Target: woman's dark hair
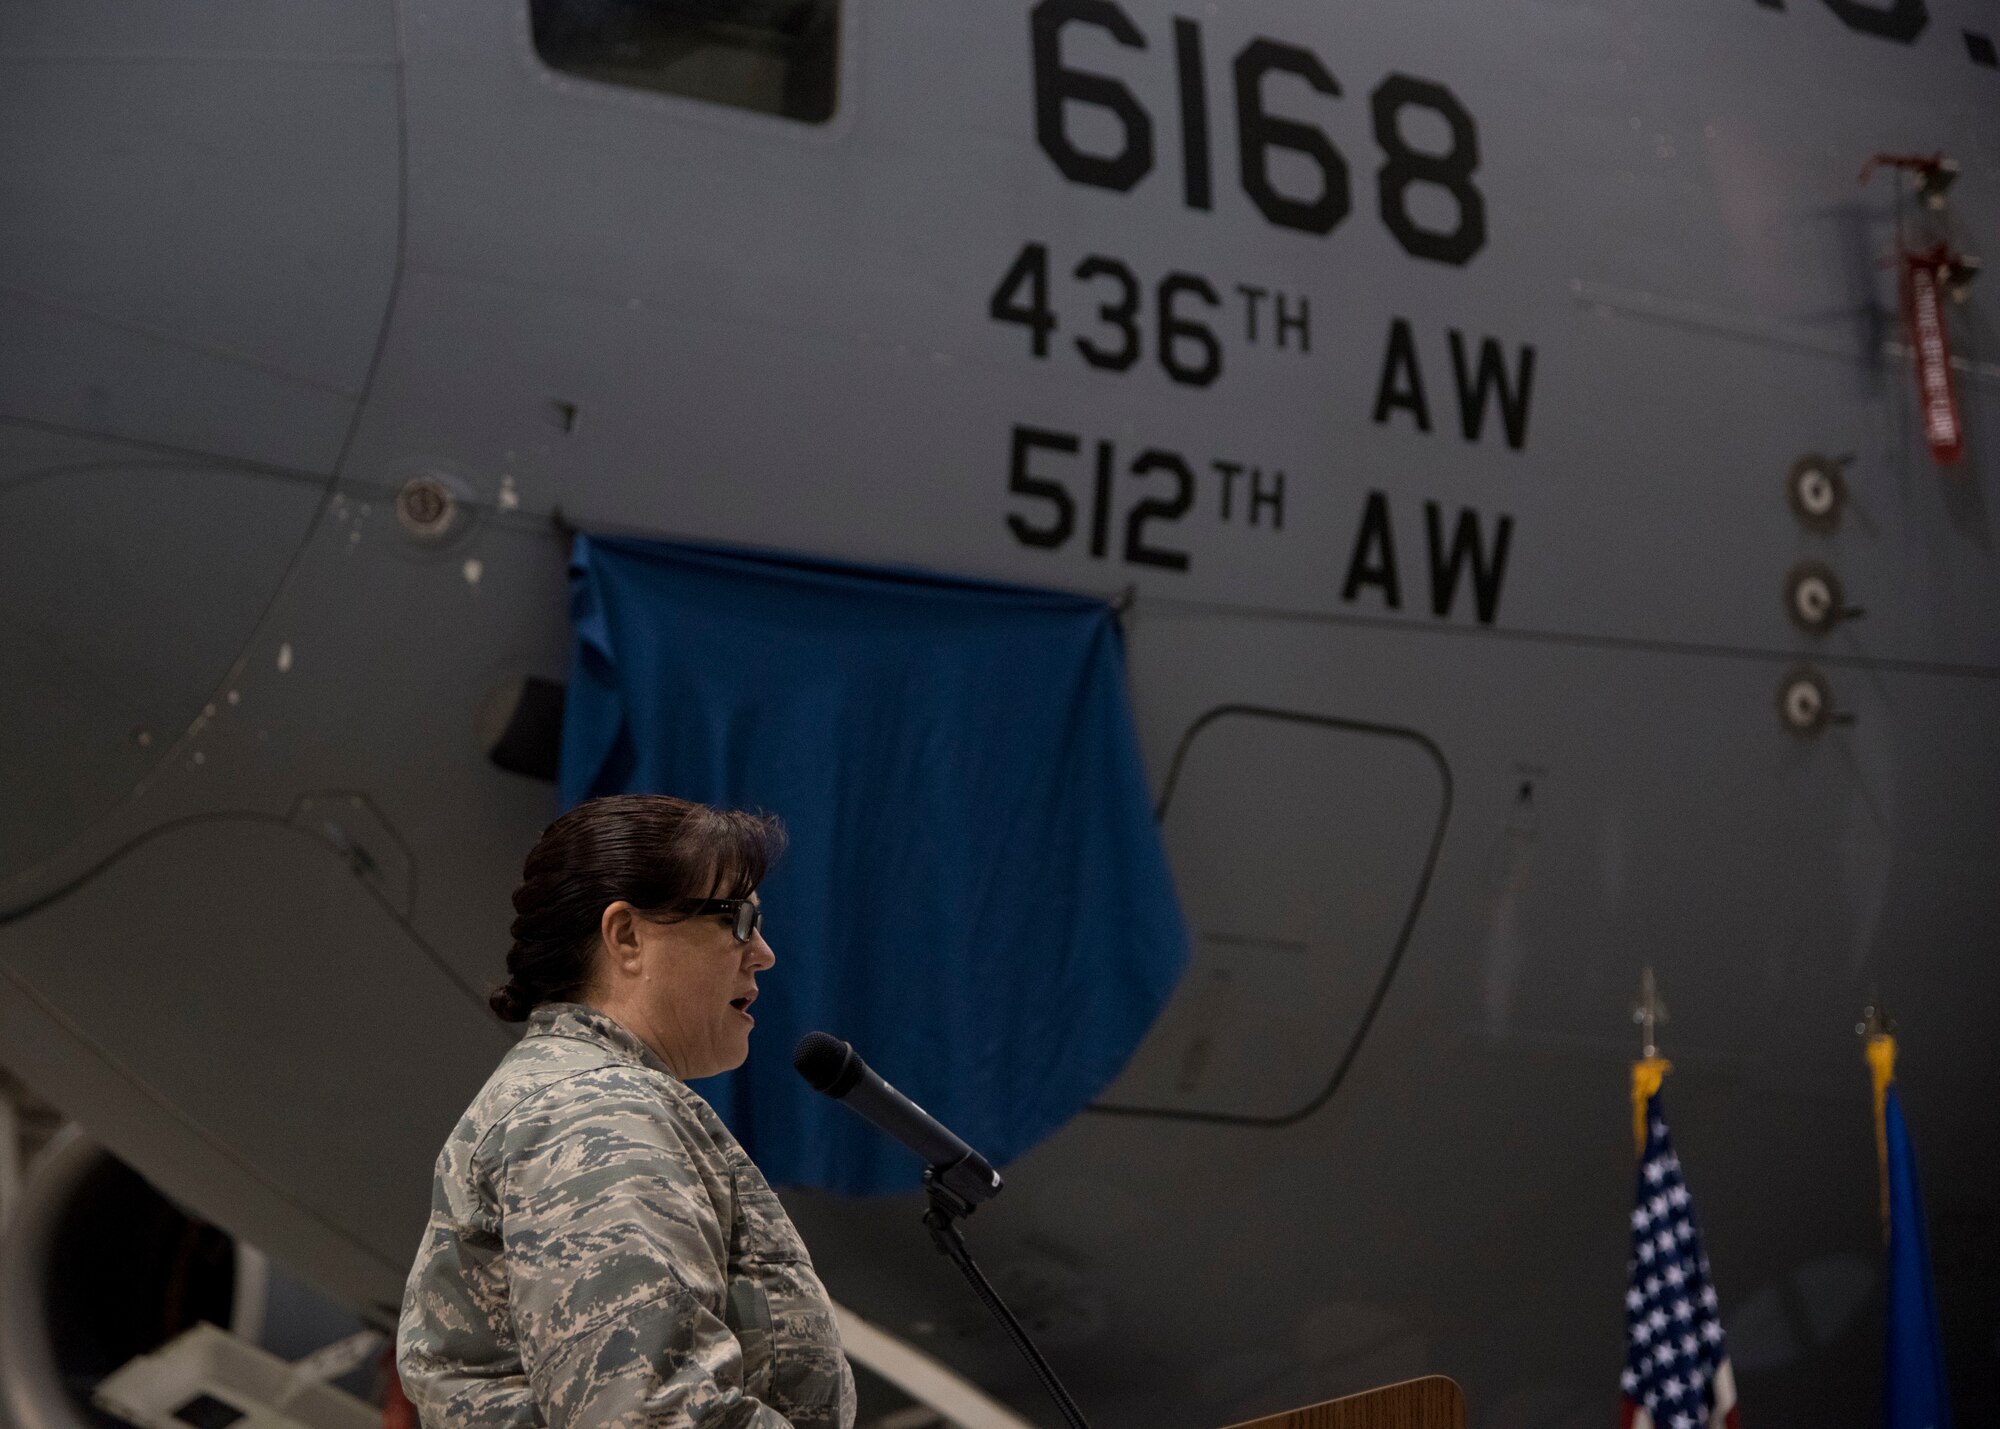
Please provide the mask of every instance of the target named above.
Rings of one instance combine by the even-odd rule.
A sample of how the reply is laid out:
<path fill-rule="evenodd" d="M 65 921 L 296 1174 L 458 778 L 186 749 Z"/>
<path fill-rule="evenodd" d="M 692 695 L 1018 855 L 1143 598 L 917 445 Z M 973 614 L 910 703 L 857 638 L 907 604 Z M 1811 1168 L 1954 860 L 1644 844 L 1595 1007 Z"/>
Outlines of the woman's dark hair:
<path fill-rule="evenodd" d="M 504 1021 L 521 1022 L 542 1002 L 574 1000 L 590 982 L 603 909 L 622 899 L 643 912 L 667 918 L 684 917 L 692 904 L 708 897 L 748 897 L 786 843 L 782 826 L 774 817 L 714 808 L 663 795 L 615 795 L 585 801 L 548 826 L 524 862 L 522 882 L 513 895 L 512 947 L 507 958 L 508 980 L 489 993 L 489 1005 Z"/>

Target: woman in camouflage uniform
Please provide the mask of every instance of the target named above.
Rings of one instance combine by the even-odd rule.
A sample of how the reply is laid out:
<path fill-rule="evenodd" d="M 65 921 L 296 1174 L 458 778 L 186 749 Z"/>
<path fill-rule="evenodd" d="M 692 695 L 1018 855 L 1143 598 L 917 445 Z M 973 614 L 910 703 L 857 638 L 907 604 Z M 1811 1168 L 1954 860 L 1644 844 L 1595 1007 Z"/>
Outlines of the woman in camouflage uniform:
<path fill-rule="evenodd" d="M 739 1066 L 747 1055 L 756 973 L 773 965 L 754 891 L 783 840 L 776 822 L 656 795 L 589 800 L 548 827 L 524 864 L 506 983 L 490 999 L 499 1017 L 529 1024 L 452 1132 L 437 1162 L 431 1220 L 408 1281 L 398 1336 L 398 1369 L 427 1429 L 603 1429 L 614 1424 L 717 1429 L 851 1429 L 856 1399 L 828 1297 L 788 1216 L 740 1145 L 686 1081 Z"/>

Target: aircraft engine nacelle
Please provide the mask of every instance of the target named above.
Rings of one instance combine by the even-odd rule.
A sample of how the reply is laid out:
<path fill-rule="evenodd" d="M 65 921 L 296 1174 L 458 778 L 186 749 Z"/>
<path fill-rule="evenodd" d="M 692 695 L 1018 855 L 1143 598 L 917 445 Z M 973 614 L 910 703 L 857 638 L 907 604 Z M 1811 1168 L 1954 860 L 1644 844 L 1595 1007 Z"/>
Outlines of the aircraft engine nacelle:
<path fill-rule="evenodd" d="M 127 1166 L 73 1127 L 61 1133 L 40 1157 L 0 1238 L 0 1409 L 11 1429 L 105 1429 L 112 1421 L 87 1401 L 92 1387 L 136 1356 L 149 1353 L 204 1320 L 289 1358 L 362 1331 L 359 1323 L 271 1265 L 262 1253 L 180 1208 Z M 349 1372 L 347 1386 L 366 1394 L 373 1388 L 373 1364 Z"/>

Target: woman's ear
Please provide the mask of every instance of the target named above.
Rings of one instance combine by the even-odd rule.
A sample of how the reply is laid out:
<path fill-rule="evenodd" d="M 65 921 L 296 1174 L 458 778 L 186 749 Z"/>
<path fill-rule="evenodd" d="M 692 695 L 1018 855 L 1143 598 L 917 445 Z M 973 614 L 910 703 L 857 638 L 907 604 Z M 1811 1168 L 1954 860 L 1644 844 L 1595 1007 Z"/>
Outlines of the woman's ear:
<path fill-rule="evenodd" d="M 606 973 L 612 977 L 640 977 L 644 968 L 637 910 L 629 902 L 618 900 L 606 906 L 600 920 L 600 935 L 605 954 Z"/>

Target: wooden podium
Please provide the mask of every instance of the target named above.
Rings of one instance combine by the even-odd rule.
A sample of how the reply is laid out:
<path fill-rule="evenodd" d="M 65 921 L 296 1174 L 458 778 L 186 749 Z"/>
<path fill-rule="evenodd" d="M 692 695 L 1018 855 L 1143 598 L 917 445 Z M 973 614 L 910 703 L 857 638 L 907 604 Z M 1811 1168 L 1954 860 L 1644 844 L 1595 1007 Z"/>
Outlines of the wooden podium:
<path fill-rule="evenodd" d="M 1443 1376 L 1428 1376 L 1241 1423 L 1229 1429 L 1465 1429 L 1465 1405 L 1463 1393 L 1455 1381 Z"/>

